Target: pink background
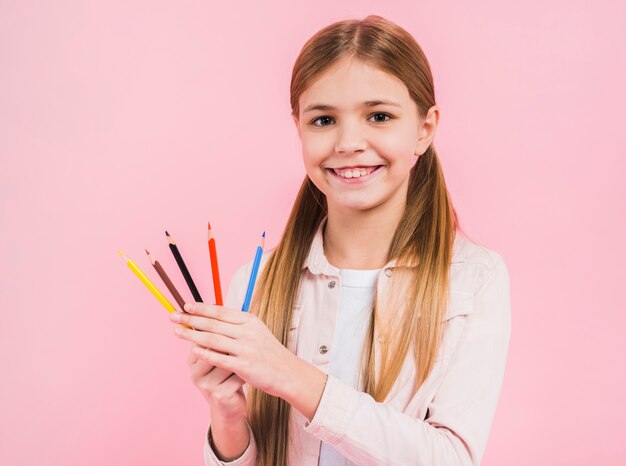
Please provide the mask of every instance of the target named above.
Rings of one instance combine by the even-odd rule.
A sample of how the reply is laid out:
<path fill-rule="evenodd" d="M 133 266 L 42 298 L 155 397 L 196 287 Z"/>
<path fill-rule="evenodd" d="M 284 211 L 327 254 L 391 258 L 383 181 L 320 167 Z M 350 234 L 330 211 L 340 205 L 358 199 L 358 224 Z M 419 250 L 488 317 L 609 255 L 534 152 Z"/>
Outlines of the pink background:
<path fill-rule="evenodd" d="M 131 273 L 116 252 L 120 248 L 155 278 L 142 249 L 149 248 L 174 275 L 175 267 L 164 238 L 165 228 L 174 236 L 206 300 L 213 300 L 206 240 L 206 221 L 214 224 L 225 290 L 236 266 L 252 258 L 258 236 L 265 228 L 269 247 L 276 243 L 304 172 L 297 135 L 289 114 L 289 79 L 294 60 L 307 38 L 334 20 L 380 14 L 408 29 L 423 47 L 432 65 L 442 118 L 436 139 L 451 193 L 465 230 L 478 242 L 501 253 L 509 266 L 512 288 L 513 329 L 507 371 L 484 465 L 614 465 L 626 463 L 624 395 L 626 391 L 624 277 L 626 133 L 624 129 L 626 4 L 620 1 L 433 2 L 325 1 L 308 2 L 106 1 L 48 2 L 0 1 L 0 364 L 0 465 L 202 465 L 202 443 L 209 413 L 205 401 L 189 379 L 187 367 L 188 343 L 175 338 L 166 312 Z"/>

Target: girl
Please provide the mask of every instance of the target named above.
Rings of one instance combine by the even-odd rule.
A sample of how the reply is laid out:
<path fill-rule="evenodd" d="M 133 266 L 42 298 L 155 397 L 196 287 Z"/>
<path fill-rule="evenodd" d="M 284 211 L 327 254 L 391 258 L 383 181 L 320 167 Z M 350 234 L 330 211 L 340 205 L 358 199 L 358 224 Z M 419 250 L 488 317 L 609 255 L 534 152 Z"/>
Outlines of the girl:
<path fill-rule="evenodd" d="M 264 254 L 250 314 L 240 312 L 252 263 L 245 264 L 235 273 L 223 307 L 194 303 L 184 307 L 191 314 L 172 314 L 173 320 L 197 329 L 176 328 L 178 336 L 193 342 L 189 362 L 192 380 L 210 405 L 211 419 L 205 442 L 205 463 L 243 465 L 478 465 L 483 457 L 503 378 L 510 334 L 509 274 L 501 255 L 463 237 L 444 180 L 441 165 L 432 143 L 439 119 L 430 67 L 420 47 L 407 31 L 377 15 L 360 20 L 344 20 L 325 27 L 306 43 L 295 63 L 291 84 L 292 115 L 300 138 L 306 174 L 279 245 Z"/>

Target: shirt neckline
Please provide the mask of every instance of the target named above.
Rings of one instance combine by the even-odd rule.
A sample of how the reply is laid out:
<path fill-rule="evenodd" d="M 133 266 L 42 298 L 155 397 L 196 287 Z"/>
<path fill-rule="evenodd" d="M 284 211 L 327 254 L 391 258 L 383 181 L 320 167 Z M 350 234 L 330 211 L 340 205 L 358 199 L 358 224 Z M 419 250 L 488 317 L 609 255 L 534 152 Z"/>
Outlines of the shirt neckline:
<path fill-rule="evenodd" d="M 382 268 L 378 269 L 370 269 L 366 270 L 360 269 L 339 269 L 339 273 L 341 278 L 341 287 L 362 288 L 375 288 L 377 283 L 378 278 Z"/>

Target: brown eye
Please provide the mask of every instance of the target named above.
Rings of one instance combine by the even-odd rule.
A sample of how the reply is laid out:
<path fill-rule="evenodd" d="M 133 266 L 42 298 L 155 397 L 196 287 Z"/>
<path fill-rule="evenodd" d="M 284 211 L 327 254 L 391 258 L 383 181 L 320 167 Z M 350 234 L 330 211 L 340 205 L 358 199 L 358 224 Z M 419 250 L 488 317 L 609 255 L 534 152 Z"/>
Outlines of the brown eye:
<path fill-rule="evenodd" d="M 391 115 L 384 113 L 380 112 L 372 115 L 372 117 L 381 115 L 388 118 L 387 120 L 378 120 L 378 122 L 384 122 L 388 121 L 392 118 Z"/>
<path fill-rule="evenodd" d="M 323 120 L 328 121 L 329 119 L 332 120 L 332 118 L 328 116 L 321 116 L 312 121 L 311 123 L 315 126 L 321 127 L 322 126 L 326 126 L 325 124 L 321 125 L 316 124 L 315 122 L 316 122 L 319 120 Z"/>

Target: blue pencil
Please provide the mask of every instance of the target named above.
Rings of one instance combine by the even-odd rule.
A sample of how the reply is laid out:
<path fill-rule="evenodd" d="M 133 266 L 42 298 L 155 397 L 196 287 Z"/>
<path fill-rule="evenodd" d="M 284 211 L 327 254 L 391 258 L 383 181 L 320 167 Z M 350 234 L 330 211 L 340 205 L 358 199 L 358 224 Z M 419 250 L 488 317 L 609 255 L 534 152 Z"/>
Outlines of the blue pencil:
<path fill-rule="evenodd" d="M 244 312 L 248 312 L 257 276 L 265 241 L 265 232 L 263 232 L 260 243 L 257 248 L 249 280 L 246 294 L 244 302 L 241 310 Z"/>

